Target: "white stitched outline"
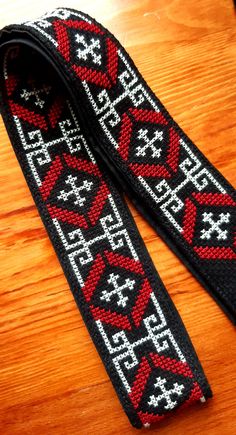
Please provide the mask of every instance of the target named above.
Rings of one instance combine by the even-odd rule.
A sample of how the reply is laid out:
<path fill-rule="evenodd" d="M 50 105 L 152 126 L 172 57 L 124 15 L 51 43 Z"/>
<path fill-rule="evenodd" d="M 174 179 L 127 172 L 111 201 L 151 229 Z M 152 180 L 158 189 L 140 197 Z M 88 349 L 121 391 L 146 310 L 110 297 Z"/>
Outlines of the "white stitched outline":
<path fill-rule="evenodd" d="M 113 364 L 114 364 L 122 382 L 128 393 L 132 390 L 125 376 L 124 369 L 130 370 L 139 364 L 139 361 L 135 353 L 136 348 L 143 345 L 148 342 L 152 343 L 157 353 L 165 352 L 172 345 L 176 352 L 180 361 L 186 362 L 185 358 L 169 328 L 166 329 L 167 323 L 161 308 L 153 292 L 151 294 L 151 299 L 153 303 L 154 311 L 152 314 L 142 320 L 142 322 L 147 332 L 147 334 L 136 341 L 132 343 L 129 340 L 125 331 L 121 331 L 112 335 L 109 337 L 106 331 L 106 326 L 99 320 L 96 321 L 97 326 L 103 339 L 109 353 L 112 357 Z M 124 370 L 122 367 L 123 364 Z"/>
<path fill-rule="evenodd" d="M 20 120 L 17 116 L 13 116 L 23 148 L 28 151 L 26 155 L 33 175 L 38 186 L 41 186 L 42 182 L 40 178 L 34 162 L 36 160 L 38 165 L 41 166 L 51 162 L 51 157 L 49 152 L 49 148 L 59 144 L 65 142 L 70 152 L 73 153 L 81 150 L 81 146 L 84 146 L 88 152 L 88 149 L 86 141 L 83 135 L 81 134 L 79 125 L 70 104 L 68 104 L 72 118 L 75 123 L 75 129 L 71 120 L 68 118 L 58 123 L 61 134 L 60 138 L 45 142 L 43 138 L 42 131 L 39 129 L 33 130 L 24 134 L 23 128 Z M 91 157 L 91 153 L 89 151 L 89 157 Z M 96 160 L 90 159 L 94 162 Z"/>
<path fill-rule="evenodd" d="M 48 33 L 44 30 L 43 29 L 51 28 L 52 24 L 48 19 L 55 17 L 66 20 L 67 19 L 71 16 L 73 16 L 81 18 L 85 21 L 91 24 L 91 20 L 90 20 L 82 14 L 80 13 L 70 11 L 62 8 L 58 8 L 51 12 L 45 14 L 38 19 L 31 21 L 22 22 L 23 25 L 34 28 L 36 30 L 49 40 L 57 49 L 58 45 L 58 44 L 56 40 Z"/>
<path fill-rule="evenodd" d="M 92 163 L 96 164 L 96 161 L 92 153 L 89 148 L 86 140 L 85 139 L 83 135 L 81 135 L 80 138 L 82 141 L 84 149 L 85 148 L 88 155 Z M 78 122 L 78 120 L 75 114 L 70 102 L 68 101 L 67 100 L 67 105 L 69 109 L 70 113 L 74 123 L 77 130 L 80 131 L 80 126 Z M 68 144 L 71 153 L 72 153 L 80 150 L 81 149 L 76 147 L 75 149 L 72 148 L 72 144 Z"/>
<path fill-rule="evenodd" d="M 138 256 L 134 248 L 133 244 L 126 228 L 125 227 L 113 198 L 109 193 L 108 200 L 110 202 L 112 213 L 109 214 L 99 219 L 99 223 L 98 230 L 101 229 L 101 233 L 95 237 L 90 239 L 86 238 L 86 229 L 85 231 L 79 228 L 69 232 L 65 235 L 58 220 L 55 218 L 52 219 L 58 234 L 66 251 L 74 251 L 69 253 L 71 261 L 73 258 L 73 266 L 78 262 L 81 266 L 93 262 L 94 258 L 91 251 L 91 247 L 103 240 L 107 240 L 111 247 L 112 251 L 115 251 L 123 247 L 127 246 L 134 260 L 138 261 Z M 83 281 L 80 273 L 78 280 L 83 286 Z M 78 267 L 80 266 L 76 265 L 75 274 L 77 277 Z M 77 262 L 75 260 L 77 257 Z"/>
<path fill-rule="evenodd" d="M 141 91 L 142 94 L 150 104 L 155 110 L 157 112 L 161 111 L 155 101 L 151 98 L 149 94 L 144 87 L 141 82 L 138 86 Z M 139 79 L 134 71 L 130 65 L 121 51 L 121 50 L 118 49 L 118 55 L 123 62 L 131 76 L 137 77 L 136 78 L 138 82 L 139 80 Z"/>
<path fill-rule="evenodd" d="M 51 35 L 46 32 L 33 22 L 28 22 L 23 24 L 25 25 L 25 26 L 34 28 L 36 30 L 49 40 L 57 49 L 58 45 L 58 44 Z"/>
<path fill-rule="evenodd" d="M 156 191 L 155 193 L 146 180 L 141 176 L 137 177 L 142 185 L 155 202 L 157 204 L 161 204 L 160 208 L 164 214 L 173 225 L 177 231 L 181 233 L 183 229 L 176 220 L 174 216 L 184 207 L 184 203 L 180 197 L 176 194 L 181 191 L 188 183 L 192 183 L 198 191 L 202 191 L 210 182 L 222 193 L 226 193 L 225 189 L 221 186 L 218 182 L 206 168 L 202 168 L 202 164 L 183 140 L 180 140 L 180 143 L 188 155 L 178 166 L 185 176 L 185 179 L 173 189 L 171 188 L 166 180 L 161 180 L 156 186 Z M 156 194 L 160 192 L 160 197 Z"/>
<path fill-rule="evenodd" d="M 158 107 L 146 91 L 143 85 L 139 82 L 139 78 L 127 62 L 120 50 L 117 51 L 119 57 L 125 65 L 127 69 L 120 74 L 117 79 L 124 90 L 112 101 L 106 89 L 100 91 L 95 100 L 86 81 L 81 81 L 89 100 L 94 110 L 103 129 L 110 141 L 117 150 L 118 144 L 110 131 L 109 127 L 114 127 L 122 120 L 116 109 L 117 105 L 126 98 L 129 98 L 135 107 L 137 107 L 145 101 L 149 102 L 152 108 L 154 108 L 156 112 L 159 112 Z"/>
<path fill-rule="evenodd" d="M 193 178 L 193 181 L 190 176 L 190 181 L 192 181 L 196 188 L 200 191 L 204 189 L 208 184 L 208 179 L 221 193 L 225 194 L 227 192 L 226 191 L 221 185 L 207 169 L 203 168 L 197 175 L 197 176 Z M 195 162 L 197 169 L 201 166 L 202 168 L 202 164 L 192 151 L 184 141 L 183 139 L 180 139 L 180 143 L 192 160 Z M 186 168 L 189 164 L 189 162 L 187 158 L 186 161 L 182 162 L 179 166 L 186 175 Z M 197 179 L 204 175 L 208 178 L 203 178 L 202 180 L 202 184 L 198 183 Z M 191 174 L 191 171 L 188 172 Z"/>

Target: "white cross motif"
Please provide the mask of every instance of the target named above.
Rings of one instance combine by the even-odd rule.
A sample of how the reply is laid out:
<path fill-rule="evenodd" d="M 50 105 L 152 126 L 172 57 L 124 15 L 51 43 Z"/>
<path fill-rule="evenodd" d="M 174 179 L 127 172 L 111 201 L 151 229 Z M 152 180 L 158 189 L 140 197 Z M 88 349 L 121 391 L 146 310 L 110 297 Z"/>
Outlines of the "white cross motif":
<path fill-rule="evenodd" d="M 70 189 L 67 193 L 65 190 L 60 191 L 60 195 L 57 196 L 58 199 L 63 199 L 61 200 L 66 201 L 68 200 L 70 196 L 75 196 L 74 204 L 79 206 L 83 206 L 86 201 L 85 197 L 81 196 L 80 192 L 84 190 L 89 191 L 90 191 L 93 184 L 92 182 L 88 182 L 87 180 L 83 181 L 82 185 L 78 186 L 76 185 L 77 177 L 73 177 L 72 175 L 68 175 L 67 179 L 66 179 L 65 183 L 71 186 L 71 191 Z"/>
<path fill-rule="evenodd" d="M 88 56 L 90 55 L 94 64 L 102 65 L 101 64 L 101 54 L 95 52 L 101 48 L 99 39 L 90 38 L 90 43 L 87 43 L 84 36 L 79 34 L 75 34 L 76 39 L 76 42 L 82 45 L 84 49 L 80 49 L 82 48 L 77 49 L 77 55 L 80 59 L 87 60 Z"/>
<path fill-rule="evenodd" d="M 159 388 L 161 391 L 163 393 L 157 396 L 152 395 L 150 396 L 148 404 L 151 406 L 157 407 L 160 401 L 165 400 L 166 404 L 164 407 L 166 410 L 170 410 L 174 408 L 177 404 L 178 403 L 170 398 L 174 394 L 178 396 L 181 396 L 184 389 L 184 385 L 176 383 L 174 383 L 173 388 L 169 390 L 166 389 L 165 385 L 167 381 L 166 379 L 162 379 L 161 377 L 157 377 L 156 379 L 156 383 L 154 385 L 155 388 Z"/>
<path fill-rule="evenodd" d="M 107 281 L 108 283 L 113 285 L 114 289 L 110 291 L 104 290 L 103 289 L 102 296 L 99 298 L 108 302 L 110 301 L 113 295 L 117 295 L 118 299 L 117 301 L 117 305 L 124 307 L 122 308 L 126 307 L 126 304 L 129 298 L 128 297 L 123 295 L 123 291 L 126 290 L 134 290 L 135 280 L 130 280 L 128 277 L 125 281 L 124 284 L 120 285 L 118 284 L 117 280 L 121 278 L 119 274 L 115 275 L 114 273 L 111 273 L 108 280 Z"/>
<path fill-rule="evenodd" d="M 151 138 L 148 137 L 148 131 L 147 129 L 143 129 L 141 128 L 138 132 L 138 139 L 139 139 L 143 140 L 145 144 L 142 146 L 138 146 L 136 149 L 136 156 L 146 156 L 146 150 L 150 148 L 152 152 L 152 157 L 155 158 L 155 157 L 159 158 L 161 154 L 161 148 L 156 148 L 155 144 L 157 140 L 162 142 L 163 138 L 163 132 L 161 131 L 155 131 L 154 136 Z"/>
<path fill-rule="evenodd" d="M 35 89 L 34 89 L 31 91 L 27 91 L 27 89 L 23 89 L 21 94 L 19 95 L 26 101 L 28 101 L 31 97 L 35 97 L 35 99 L 34 104 L 42 109 L 45 103 L 45 100 L 44 100 L 38 95 L 43 94 L 49 94 L 51 87 L 49 86 L 43 86 L 42 88 L 37 90 Z"/>
<path fill-rule="evenodd" d="M 218 220 L 214 220 L 213 218 L 213 214 L 212 212 L 206 213 L 208 212 L 204 212 L 202 221 L 209 224 L 210 225 L 209 229 L 202 229 L 200 238 L 203 239 L 207 239 L 207 240 L 211 239 L 213 233 L 217 233 L 217 239 L 220 240 L 225 240 L 227 239 L 228 231 L 227 229 L 223 230 L 221 229 L 221 225 L 224 223 L 229 223 L 230 219 L 230 213 L 220 213 L 219 216 Z"/>

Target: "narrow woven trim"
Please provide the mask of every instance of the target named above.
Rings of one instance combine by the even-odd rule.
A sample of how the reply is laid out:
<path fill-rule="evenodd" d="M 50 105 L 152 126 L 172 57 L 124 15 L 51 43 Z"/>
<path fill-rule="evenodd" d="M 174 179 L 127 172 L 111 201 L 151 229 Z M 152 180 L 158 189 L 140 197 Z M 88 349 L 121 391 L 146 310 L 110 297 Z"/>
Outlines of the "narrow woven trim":
<path fill-rule="evenodd" d="M 184 134 L 149 88 L 125 51 L 114 37 L 97 22 L 83 13 L 60 8 L 36 21 L 5 27 L 0 36 L 1 72 L 1 112 L 16 154 L 44 224 L 60 261 L 77 304 L 122 404 L 132 424 L 138 428 L 160 420 L 177 408 L 212 397 L 210 388 L 183 324 L 153 265 L 123 198 L 123 190 L 131 196 L 137 207 L 217 301 L 232 320 L 236 323 L 236 310 L 235 193 L 233 189 Z"/>

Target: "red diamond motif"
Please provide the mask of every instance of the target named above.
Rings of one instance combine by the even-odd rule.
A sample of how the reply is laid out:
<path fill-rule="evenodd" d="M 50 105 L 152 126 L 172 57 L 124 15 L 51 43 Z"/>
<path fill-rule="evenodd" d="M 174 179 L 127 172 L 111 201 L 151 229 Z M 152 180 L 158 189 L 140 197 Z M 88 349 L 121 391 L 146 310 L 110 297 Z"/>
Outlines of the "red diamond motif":
<path fill-rule="evenodd" d="M 131 142 L 131 139 L 133 128 L 136 122 L 143 122 L 161 126 L 168 126 L 168 123 L 162 113 L 144 109 L 136 109 L 130 108 L 127 113 L 123 114 L 119 140 L 119 146 L 118 151 L 124 161 L 129 161 L 129 154 Z M 179 136 L 176 132 L 173 127 L 169 127 L 169 139 L 166 162 L 163 164 L 151 164 L 129 163 L 129 167 L 136 176 L 152 177 L 171 178 L 172 172 L 176 172 L 178 168 L 179 152 L 180 147 L 179 142 Z"/>
<path fill-rule="evenodd" d="M 108 197 L 109 191 L 108 187 L 102 177 L 97 165 L 89 161 L 77 158 L 68 154 L 63 154 L 63 156 L 56 156 L 49 169 L 40 188 L 40 192 L 44 201 L 47 202 L 47 208 L 52 218 L 57 218 L 63 222 L 67 222 L 76 226 L 83 228 L 87 228 L 92 225 L 95 225 L 100 216 Z M 69 210 L 65 208 L 58 207 L 49 203 L 48 199 L 56 183 L 64 169 L 71 168 L 78 170 L 76 171 L 87 173 L 96 176 L 100 181 L 100 185 L 96 195 L 86 216 L 77 212 Z"/>
<path fill-rule="evenodd" d="M 169 371 L 173 373 L 193 380 L 192 387 L 189 397 L 179 408 L 182 408 L 187 406 L 191 403 L 195 401 L 199 401 L 203 395 L 200 387 L 196 381 L 194 381 L 194 377 L 189 365 L 185 362 L 178 361 L 169 357 L 161 356 L 155 353 L 149 353 L 150 360 L 144 356 L 141 361 L 136 372 L 135 378 L 130 392 L 129 397 L 134 407 L 138 412 L 139 417 L 143 424 L 148 424 L 153 423 L 159 421 L 165 417 L 162 415 L 154 414 L 150 412 L 146 412 L 138 411 L 144 393 L 148 382 L 148 380 L 151 374 L 156 368 L 160 368 L 164 371 Z"/>
<path fill-rule="evenodd" d="M 71 64 L 71 66 L 79 78 L 103 87 L 108 88 L 115 84 L 117 76 L 118 61 L 117 48 L 114 42 L 110 38 L 103 36 L 105 39 L 106 50 L 107 54 L 106 67 L 106 73 L 93 67 L 79 66 L 74 63 Z M 64 20 L 65 21 L 58 20 L 54 20 L 53 25 L 58 44 L 58 49 L 67 62 L 71 62 L 71 54 L 70 39 L 68 35 L 68 29 L 76 29 L 85 32 L 93 33 L 96 35 L 104 35 L 104 31 L 94 24 L 90 24 L 81 20 L 82 21 Z"/>
<path fill-rule="evenodd" d="M 107 323 L 122 329 L 132 330 L 131 319 L 136 327 L 138 327 L 142 321 L 144 313 L 149 301 L 152 289 L 148 280 L 146 277 L 141 263 L 131 258 L 109 251 L 105 251 L 105 255 L 104 259 L 99 253 L 97 256 L 91 268 L 85 283 L 82 289 L 84 296 L 87 302 L 90 303 L 93 295 L 96 290 L 99 281 L 106 269 L 106 261 L 109 266 L 116 266 L 137 274 L 143 277 L 141 285 L 134 306 L 129 311 L 129 315 L 125 315 L 118 313 L 115 311 L 107 310 L 98 306 L 90 305 L 91 311 L 95 320 L 100 320 L 105 323 Z"/>
<path fill-rule="evenodd" d="M 197 253 L 200 258 L 209 259 L 227 259 L 229 260 L 236 259 L 236 254 L 235 250 L 236 244 L 236 235 L 234 235 L 233 240 L 233 245 L 225 247 L 223 246 L 209 246 L 193 245 L 194 236 L 196 228 L 197 218 L 197 208 L 200 206 L 211 206 L 213 210 L 217 211 L 217 207 L 221 207 L 224 206 L 226 211 L 229 210 L 232 214 L 232 208 L 236 206 L 236 202 L 232 199 L 230 195 L 226 194 L 218 193 L 193 193 L 191 198 L 187 198 L 185 201 L 185 212 L 183 222 L 183 236 L 188 243 L 193 246 L 194 251 Z"/>
<path fill-rule="evenodd" d="M 26 107 L 27 104 L 22 105 L 15 102 L 11 97 L 9 100 L 9 104 L 12 114 L 34 126 L 41 129 L 46 131 L 50 128 L 54 128 L 57 124 L 62 112 L 64 105 L 64 101 L 60 96 L 56 96 L 47 113 L 47 114 L 38 113 Z M 12 75 L 8 78 L 7 87 L 7 91 L 10 97 L 11 96 L 19 80 L 19 79 Z"/>

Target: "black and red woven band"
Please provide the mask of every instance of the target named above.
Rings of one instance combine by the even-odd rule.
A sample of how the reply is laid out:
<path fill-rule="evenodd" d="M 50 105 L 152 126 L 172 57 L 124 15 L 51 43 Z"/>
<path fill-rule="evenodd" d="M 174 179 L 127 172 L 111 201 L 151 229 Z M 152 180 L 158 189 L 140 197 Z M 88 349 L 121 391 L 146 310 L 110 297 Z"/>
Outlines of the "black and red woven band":
<path fill-rule="evenodd" d="M 223 308 L 232 320 L 236 321 L 235 191 L 206 159 L 173 120 L 142 78 L 129 56 L 114 37 L 91 17 L 77 11 L 60 8 L 35 21 L 5 27 L 0 34 L 1 77 L 1 112 L 16 154 L 41 216 L 88 329 L 113 383 L 122 404 L 132 424 L 137 427 L 159 421 L 176 408 L 211 397 L 211 391 L 184 326 L 153 265 L 123 198 L 124 191 L 130 195 L 137 207 Z"/>

